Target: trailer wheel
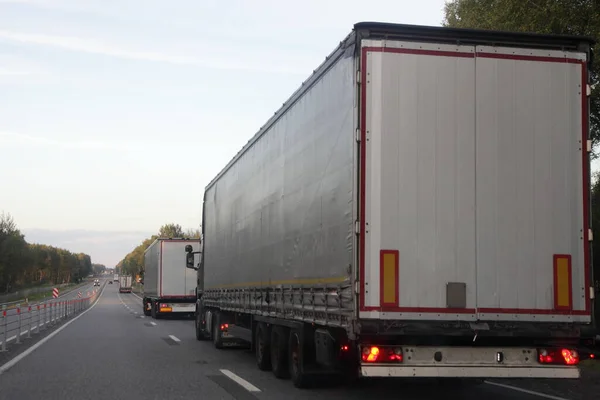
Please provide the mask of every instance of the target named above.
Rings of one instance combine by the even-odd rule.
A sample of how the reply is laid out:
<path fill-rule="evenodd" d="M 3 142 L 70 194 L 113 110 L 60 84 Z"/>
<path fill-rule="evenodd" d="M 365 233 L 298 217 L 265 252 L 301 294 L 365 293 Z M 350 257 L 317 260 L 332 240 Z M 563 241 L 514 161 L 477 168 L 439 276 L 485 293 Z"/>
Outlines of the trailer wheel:
<path fill-rule="evenodd" d="M 274 326 L 271 331 L 270 349 L 271 355 L 270 359 L 273 373 L 277 378 L 282 379 L 289 378 L 290 374 L 289 371 L 288 354 L 289 332 L 286 328 L 278 326 Z"/>
<path fill-rule="evenodd" d="M 223 347 L 223 342 L 220 330 L 220 316 L 218 313 L 214 313 L 212 324 L 212 337 L 213 343 L 215 348 L 220 349 L 224 348 Z"/>
<path fill-rule="evenodd" d="M 151 307 L 151 316 L 153 319 L 157 319 L 156 303 L 152 300 L 150 301 Z"/>
<path fill-rule="evenodd" d="M 291 377 L 291 379 L 295 387 L 300 388 L 305 388 L 310 385 L 309 376 L 304 371 L 304 343 L 302 333 L 295 329 L 291 331 L 289 338 L 288 352 L 289 366 L 289 370 Z"/>
<path fill-rule="evenodd" d="M 255 352 L 257 365 L 259 369 L 263 371 L 267 371 L 271 369 L 270 346 L 269 342 L 268 329 L 265 323 L 258 323 L 256 327 L 255 336 Z"/>
<path fill-rule="evenodd" d="M 202 327 L 202 323 L 204 316 L 202 312 L 198 311 L 195 314 L 195 325 L 196 339 L 200 341 L 204 341 L 208 339 L 207 335 Z"/>

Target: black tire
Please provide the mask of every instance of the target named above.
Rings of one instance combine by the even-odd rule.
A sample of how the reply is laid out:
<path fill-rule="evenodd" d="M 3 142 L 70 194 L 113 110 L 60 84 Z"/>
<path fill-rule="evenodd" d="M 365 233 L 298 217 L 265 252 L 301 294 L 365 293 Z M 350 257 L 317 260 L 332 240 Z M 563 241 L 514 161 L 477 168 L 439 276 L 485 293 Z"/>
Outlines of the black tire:
<path fill-rule="evenodd" d="M 274 326 L 271 331 L 270 349 L 271 357 L 270 356 L 272 370 L 273 374 L 279 379 L 285 379 L 290 377 L 288 358 L 288 354 L 289 332 L 286 328 L 278 326 Z"/>
<path fill-rule="evenodd" d="M 204 330 L 203 330 L 201 325 L 202 325 L 203 316 L 200 312 L 196 312 L 195 317 L 195 325 L 196 339 L 199 341 L 203 341 L 207 340 L 207 337 Z"/>
<path fill-rule="evenodd" d="M 145 316 L 150 316 L 151 314 L 151 310 L 146 309 L 148 308 L 147 306 L 149 302 L 148 299 L 144 298 L 143 301 L 143 312 Z"/>
<path fill-rule="evenodd" d="M 153 319 L 157 319 L 156 303 L 155 302 L 151 300 L 150 302 L 151 306 L 151 316 Z"/>
<path fill-rule="evenodd" d="M 265 323 L 258 323 L 256 327 L 255 336 L 255 353 L 257 365 L 259 369 L 263 371 L 267 371 L 271 369 L 270 342 L 270 338 L 268 334 L 268 329 Z"/>
<path fill-rule="evenodd" d="M 295 329 L 290 332 L 288 346 L 288 351 L 289 371 L 292 382 L 296 388 L 306 388 L 310 386 L 310 380 L 308 375 L 304 371 L 304 347 L 303 337 L 300 331 Z"/>
<path fill-rule="evenodd" d="M 223 347 L 223 341 L 221 336 L 220 325 L 220 317 L 218 313 L 213 314 L 212 325 L 212 340 L 215 348 L 220 349 L 224 348 Z"/>

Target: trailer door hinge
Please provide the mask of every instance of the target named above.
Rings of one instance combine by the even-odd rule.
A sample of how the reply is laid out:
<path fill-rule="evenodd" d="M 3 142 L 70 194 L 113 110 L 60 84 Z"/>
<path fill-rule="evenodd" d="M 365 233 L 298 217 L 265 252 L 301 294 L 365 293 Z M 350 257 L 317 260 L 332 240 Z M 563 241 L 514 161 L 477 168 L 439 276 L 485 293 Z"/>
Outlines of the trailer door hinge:
<path fill-rule="evenodd" d="M 357 84 L 360 84 L 361 82 L 361 73 L 359 68 L 356 73 L 356 80 Z"/>
<path fill-rule="evenodd" d="M 590 298 L 592 301 L 595 297 L 595 290 L 593 286 L 589 288 Z"/>
<path fill-rule="evenodd" d="M 586 141 L 587 145 L 587 152 L 591 152 L 592 150 L 592 141 L 590 140 L 588 140 Z"/>
<path fill-rule="evenodd" d="M 355 139 L 356 137 L 356 142 L 360 142 L 361 140 L 361 132 L 360 128 L 357 128 L 356 130 L 356 134 Z"/>
<path fill-rule="evenodd" d="M 356 234 L 360 234 L 360 225 L 358 220 L 356 221 L 355 222 L 355 232 Z"/>
<path fill-rule="evenodd" d="M 360 292 L 359 290 L 360 286 L 360 282 L 359 281 L 355 281 L 355 293 L 357 296 Z"/>
<path fill-rule="evenodd" d="M 588 239 L 589 241 L 593 241 L 593 233 L 592 229 L 588 229 Z"/>
<path fill-rule="evenodd" d="M 586 94 L 588 97 L 591 96 L 592 92 L 592 88 L 593 89 L 591 85 L 589 84 L 587 84 L 586 87 Z"/>

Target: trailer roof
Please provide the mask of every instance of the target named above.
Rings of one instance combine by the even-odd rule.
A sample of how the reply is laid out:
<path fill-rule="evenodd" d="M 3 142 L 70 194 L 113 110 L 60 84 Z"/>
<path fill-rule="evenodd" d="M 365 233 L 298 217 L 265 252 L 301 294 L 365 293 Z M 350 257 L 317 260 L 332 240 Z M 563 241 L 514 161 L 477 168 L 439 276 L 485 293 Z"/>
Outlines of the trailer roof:
<path fill-rule="evenodd" d="M 590 46 L 596 43 L 595 38 L 580 36 L 554 35 L 457 28 L 412 25 L 376 22 L 360 22 L 355 24 L 353 30 L 325 59 L 288 99 L 223 168 L 205 187 L 205 192 L 214 185 L 217 181 L 285 112 L 289 108 L 301 97 L 303 93 L 312 87 L 318 80 L 344 53 L 348 47 L 354 47 L 358 38 L 391 38 L 409 40 L 428 40 L 443 43 L 480 44 L 557 49 L 565 49 L 591 51 Z M 582 50 L 582 45 L 588 48 Z"/>
<path fill-rule="evenodd" d="M 176 238 L 162 237 L 158 237 L 160 238 L 156 238 L 144 251 L 144 255 L 147 252 L 158 242 L 167 240 L 168 241 L 179 241 L 183 242 L 190 241 L 199 242 L 200 240 L 201 239 L 193 238 Z"/>
<path fill-rule="evenodd" d="M 374 22 L 359 22 L 354 25 L 354 30 L 359 33 L 366 34 L 370 37 L 393 38 L 428 40 L 439 42 L 448 42 L 466 44 L 480 44 L 505 45 L 583 50 L 580 45 L 592 45 L 597 42 L 594 38 L 583 36 L 541 34 L 535 33 L 513 32 L 477 29 L 453 28 Z"/>

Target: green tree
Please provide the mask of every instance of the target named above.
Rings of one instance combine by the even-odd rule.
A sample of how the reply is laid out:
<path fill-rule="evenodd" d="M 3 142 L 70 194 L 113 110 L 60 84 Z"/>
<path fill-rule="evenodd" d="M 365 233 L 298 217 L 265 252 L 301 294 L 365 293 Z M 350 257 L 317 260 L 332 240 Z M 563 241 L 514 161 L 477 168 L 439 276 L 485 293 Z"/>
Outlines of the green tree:
<path fill-rule="evenodd" d="M 184 236 L 184 233 L 182 228 L 179 224 L 169 223 L 171 224 L 166 224 L 162 226 L 159 230 L 159 237 L 168 238 L 180 238 Z"/>
<path fill-rule="evenodd" d="M 93 273 L 97 275 L 100 274 L 101 274 L 106 270 L 106 266 L 102 264 L 92 264 Z"/>
<path fill-rule="evenodd" d="M 199 229 L 187 229 L 184 235 L 185 238 L 196 239 L 200 238 L 201 236 L 201 230 Z"/>
<path fill-rule="evenodd" d="M 444 25 L 450 27 L 498 30 L 521 32 L 532 32 L 548 34 L 560 34 L 589 36 L 600 40 L 600 1 L 596 0 L 454 0 L 446 2 Z M 600 84 L 592 90 L 590 116 L 590 128 L 592 141 L 595 149 L 600 140 Z M 600 65 L 600 43 L 596 43 L 594 52 L 596 56 L 592 66 L 592 82 L 598 82 Z"/>
<path fill-rule="evenodd" d="M 185 232 L 182 227 L 178 224 L 171 223 L 161 226 L 157 235 L 153 235 L 145 240 L 137 246 L 129 253 L 117 264 L 116 268 L 121 274 L 144 275 L 144 254 L 147 248 L 158 238 L 201 238 L 201 231 L 197 229 L 187 229 Z"/>
<path fill-rule="evenodd" d="M 13 218 L 9 214 L 1 213 L 0 218 L 0 291 L 11 291 L 19 288 L 37 284 L 56 283 L 78 282 L 91 271 L 91 259 L 89 255 L 81 253 L 75 254 L 67 250 L 40 244 L 31 244 L 27 243 L 24 236 L 19 230 Z"/>
<path fill-rule="evenodd" d="M 12 216 L 3 212 L 0 216 L 0 282 L 1 286 L 6 292 L 10 291 L 18 279 L 19 271 L 19 267 L 26 261 L 27 255 L 26 253 L 27 247 L 24 237 L 17 228 Z"/>

